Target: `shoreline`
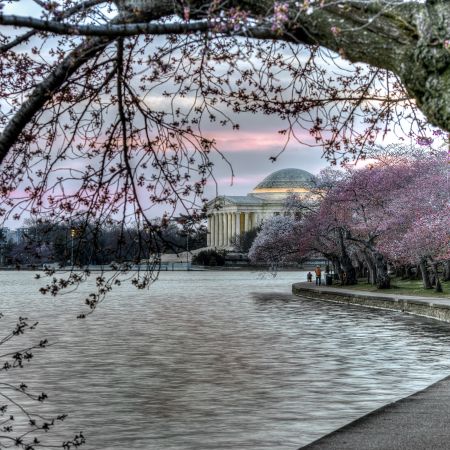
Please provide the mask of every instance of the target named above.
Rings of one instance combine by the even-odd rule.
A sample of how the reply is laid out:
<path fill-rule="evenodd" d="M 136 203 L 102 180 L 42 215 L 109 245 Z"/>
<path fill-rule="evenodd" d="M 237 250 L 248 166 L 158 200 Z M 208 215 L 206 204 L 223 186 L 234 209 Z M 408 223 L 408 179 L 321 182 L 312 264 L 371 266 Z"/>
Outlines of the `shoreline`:
<path fill-rule="evenodd" d="M 385 405 L 360 417 L 308 444 L 297 450 L 442 450 L 449 449 L 450 431 L 448 425 L 450 418 L 450 376 L 448 376 L 411 395 Z M 312 300 L 330 301 L 342 305 L 357 305 L 370 308 L 393 310 L 450 323 L 450 299 L 442 298 L 432 298 L 369 292 L 313 285 L 304 282 L 292 284 L 292 293 L 297 296 Z"/>
<path fill-rule="evenodd" d="M 450 299 L 442 297 L 423 297 L 398 294 L 391 294 L 387 292 L 372 292 L 341 288 L 336 288 L 325 286 L 316 286 L 306 282 L 301 282 L 292 284 L 292 294 L 313 300 L 317 299 L 325 301 L 330 301 L 340 304 L 348 304 L 357 305 L 370 308 L 392 310 L 429 318 L 450 323 Z"/>
<path fill-rule="evenodd" d="M 246 265 L 248 266 L 210 266 L 192 265 L 189 262 L 189 269 L 186 268 L 186 262 L 178 262 L 176 263 L 162 263 L 160 268 L 154 269 L 160 272 L 175 271 L 211 271 L 216 272 L 220 271 L 227 272 L 233 272 L 242 271 L 253 272 L 258 271 L 266 273 L 273 273 L 266 267 Z M 96 266 L 80 267 L 76 267 L 72 268 L 68 266 L 54 268 L 56 272 L 63 272 L 80 271 L 88 269 L 92 272 L 96 271 L 111 272 L 117 271 L 108 265 L 103 266 L 97 265 Z M 14 271 L 19 272 L 27 271 L 42 272 L 46 269 L 42 267 L 22 267 L 18 268 L 14 267 L 0 267 L 0 271 Z M 280 268 L 275 272 L 305 272 L 310 269 L 285 267 L 284 268 Z M 137 270 L 135 266 L 130 270 Z"/>
<path fill-rule="evenodd" d="M 387 404 L 358 418 L 343 426 L 300 448 L 297 450 L 449 450 L 450 430 L 448 430 L 448 422 L 450 418 L 450 375 L 449 375 L 425 388 L 399 400 Z"/>

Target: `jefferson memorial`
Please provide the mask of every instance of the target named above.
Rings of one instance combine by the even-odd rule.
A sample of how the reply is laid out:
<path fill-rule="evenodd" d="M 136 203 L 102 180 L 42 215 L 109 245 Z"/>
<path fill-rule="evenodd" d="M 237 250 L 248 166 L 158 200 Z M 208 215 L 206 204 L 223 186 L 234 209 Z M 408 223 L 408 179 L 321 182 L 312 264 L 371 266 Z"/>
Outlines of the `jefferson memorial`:
<path fill-rule="evenodd" d="M 314 176 L 305 170 L 290 168 L 276 171 L 268 176 L 249 193 L 245 196 L 219 196 L 207 203 L 208 213 L 207 211 L 208 227 L 207 244 L 208 248 L 224 248 L 230 246 L 234 236 L 239 235 L 256 227 L 266 219 L 274 215 L 279 215 L 284 213 L 286 198 L 292 193 L 302 196 L 308 194 L 314 183 Z"/>

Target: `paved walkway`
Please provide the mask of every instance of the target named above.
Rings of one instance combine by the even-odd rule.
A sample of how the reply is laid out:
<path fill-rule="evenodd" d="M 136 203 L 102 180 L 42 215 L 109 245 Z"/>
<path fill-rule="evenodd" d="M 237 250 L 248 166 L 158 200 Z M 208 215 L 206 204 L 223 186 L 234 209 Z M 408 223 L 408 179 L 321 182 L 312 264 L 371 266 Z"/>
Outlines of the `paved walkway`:
<path fill-rule="evenodd" d="M 342 287 L 324 286 L 326 285 L 317 286 L 313 283 L 304 282 L 295 283 L 296 286 L 303 288 L 313 289 L 314 291 L 323 292 L 359 295 L 363 296 L 379 298 L 390 298 L 394 300 L 412 300 L 425 303 L 426 304 L 439 305 L 446 305 L 450 306 L 450 298 L 442 297 L 434 297 L 414 296 L 391 293 L 389 293 L 389 290 L 377 292 L 371 292 L 363 290 L 340 288 Z M 450 444 L 448 449 L 450 450 Z"/>
<path fill-rule="evenodd" d="M 341 428 L 302 448 L 310 450 L 444 450 L 450 449 L 450 376 L 422 391 L 383 407 Z"/>
<path fill-rule="evenodd" d="M 374 411 L 302 448 L 310 450 L 450 450 L 450 376 L 424 390 Z M 351 294 L 379 298 L 401 299 L 433 305 L 450 306 L 450 299 L 443 298 L 417 297 L 385 293 L 386 292 L 375 293 L 359 290 L 335 288 L 326 286 L 315 287 L 308 283 L 297 283 L 300 288 L 308 287 L 320 292 Z"/>

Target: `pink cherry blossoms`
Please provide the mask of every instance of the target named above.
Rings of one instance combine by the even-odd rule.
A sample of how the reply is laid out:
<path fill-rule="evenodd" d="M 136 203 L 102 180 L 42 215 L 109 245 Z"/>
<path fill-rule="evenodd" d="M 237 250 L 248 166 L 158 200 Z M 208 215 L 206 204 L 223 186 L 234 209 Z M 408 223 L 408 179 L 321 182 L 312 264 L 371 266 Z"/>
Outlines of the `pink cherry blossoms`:
<path fill-rule="evenodd" d="M 359 276 L 367 276 L 368 280 L 380 288 L 388 288 L 390 284 L 390 272 L 394 270 L 420 273 L 426 287 L 430 287 L 429 278 L 437 279 L 442 272 L 445 279 L 450 279 L 450 186 L 446 151 L 437 154 L 419 153 L 414 156 L 397 158 L 393 149 L 389 164 L 380 160 L 362 168 L 322 173 L 317 179 L 318 184 L 315 193 L 316 207 L 307 206 L 304 199 L 297 199 L 297 209 L 302 212 L 302 220 L 295 220 L 289 217 L 276 218 L 266 223 L 251 249 L 250 256 L 253 260 L 278 262 L 294 258 L 300 259 L 319 253 L 329 259 L 345 284 L 354 284 Z M 292 198 L 289 204 L 292 211 Z"/>
<path fill-rule="evenodd" d="M 274 268 L 280 264 L 289 261 L 298 257 L 297 249 L 293 238 L 301 235 L 300 230 L 297 228 L 299 224 L 296 220 L 289 216 L 275 216 L 263 223 L 261 231 L 256 238 L 249 252 L 249 259 L 256 261 L 261 260 L 266 261 L 270 261 L 271 266 Z"/>
<path fill-rule="evenodd" d="M 274 2 L 274 13 L 272 25 L 272 31 L 276 32 L 281 34 L 284 29 L 284 25 L 289 19 L 289 2 Z"/>

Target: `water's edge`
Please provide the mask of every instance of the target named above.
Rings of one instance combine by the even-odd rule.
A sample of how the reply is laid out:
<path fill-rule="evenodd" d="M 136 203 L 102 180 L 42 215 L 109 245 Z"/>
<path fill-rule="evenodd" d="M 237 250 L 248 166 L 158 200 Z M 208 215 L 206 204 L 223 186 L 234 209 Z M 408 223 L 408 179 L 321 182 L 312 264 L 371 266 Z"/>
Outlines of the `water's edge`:
<path fill-rule="evenodd" d="M 450 375 L 447 376 L 423 389 L 403 398 L 389 403 L 366 414 L 306 445 L 301 447 L 297 450 L 322 450 L 338 448 L 343 449 L 363 448 L 364 443 L 359 442 L 359 436 L 364 435 L 366 442 L 370 442 L 370 448 L 387 448 L 386 439 L 392 439 L 391 433 L 386 432 L 386 422 L 393 422 L 395 428 L 401 428 L 400 441 L 395 445 L 402 445 L 406 448 L 414 449 L 423 436 L 423 424 L 436 419 L 439 414 L 442 418 L 442 409 L 446 409 L 446 405 L 436 405 L 435 391 L 448 389 L 450 382 Z M 443 322 L 450 322 L 450 301 L 432 299 L 396 297 L 391 295 L 384 296 L 377 294 L 344 291 L 340 292 L 334 289 L 311 286 L 304 283 L 294 283 L 292 287 L 292 293 L 297 296 L 313 300 L 328 301 L 344 305 L 356 305 L 368 308 L 385 309 L 433 319 Z M 439 427 L 440 438 L 432 448 L 438 448 L 448 442 L 449 436 L 441 436 L 445 432 L 445 427 Z M 428 417 L 424 421 L 423 403 L 432 401 L 437 408 L 431 411 L 427 409 Z M 420 423 L 416 420 L 409 420 L 412 415 L 416 416 L 419 410 Z M 448 401 L 446 397 L 437 396 L 441 403 Z M 408 416 L 407 423 L 409 428 L 405 429 L 405 424 L 399 424 L 405 421 L 405 416 Z M 429 436 L 429 428 L 424 431 Z M 397 432 L 395 437 L 399 439 Z"/>
<path fill-rule="evenodd" d="M 446 449 L 450 437 L 444 426 L 440 426 L 438 419 L 446 419 L 448 415 L 448 402 L 450 379 L 450 374 L 442 379 L 421 390 L 403 398 L 387 404 L 364 415 L 306 445 L 297 450 L 326 450 L 330 449 L 351 450 L 358 448 L 359 450 L 375 448 L 379 450 L 390 448 L 407 448 L 411 450 L 423 448 L 422 438 L 428 441 L 427 448 L 440 449 Z M 435 433 L 430 427 L 429 423 L 434 421 L 438 423 L 439 432 Z M 363 443 L 357 442 L 363 434 L 365 442 L 371 442 L 365 447 Z M 411 420 L 412 415 L 419 416 L 421 420 Z M 395 431 L 385 428 L 388 422 Z M 391 441 L 395 433 L 395 444 Z M 445 397 L 441 394 L 445 391 Z M 430 443 L 430 437 L 434 442 Z M 428 404 L 432 403 L 433 408 Z"/>
<path fill-rule="evenodd" d="M 444 299 L 436 299 L 432 298 L 428 299 L 403 296 L 397 296 L 390 294 L 382 295 L 378 294 L 343 291 L 341 292 L 336 289 L 324 288 L 306 285 L 306 283 L 296 283 L 292 285 L 292 293 L 303 298 L 331 301 L 336 303 L 357 305 L 370 308 L 383 309 L 402 312 L 418 316 L 434 319 L 445 322 L 450 322 L 450 300 Z"/>

